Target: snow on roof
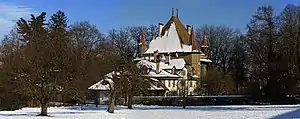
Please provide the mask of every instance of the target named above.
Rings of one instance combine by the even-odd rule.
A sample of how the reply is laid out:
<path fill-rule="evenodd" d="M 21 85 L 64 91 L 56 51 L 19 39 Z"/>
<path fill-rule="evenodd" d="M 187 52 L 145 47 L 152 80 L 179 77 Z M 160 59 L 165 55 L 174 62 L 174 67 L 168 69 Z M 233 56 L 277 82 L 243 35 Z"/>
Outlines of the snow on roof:
<path fill-rule="evenodd" d="M 142 60 L 142 58 L 134 58 L 133 61 L 138 61 Z"/>
<path fill-rule="evenodd" d="M 149 89 L 148 87 L 148 90 L 166 90 L 164 88 L 155 86 L 153 85 L 151 85 Z"/>
<path fill-rule="evenodd" d="M 200 59 L 201 62 L 211 62 L 209 63 L 213 62 L 209 59 Z"/>
<path fill-rule="evenodd" d="M 192 45 L 188 45 L 182 44 L 182 48 L 184 52 L 191 52 L 192 50 Z"/>
<path fill-rule="evenodd" d="M 105 78 L 94 84 L 87 89 L 92 90 L 110 90 L 110 88 L 109 84 L 104 85 L 104 83 L 103 85 L 104 81 L 106 81 L 111 84 L 113 84 L 113 80 L 111 79 L 114 77 L 112 77 L 115 73 L 114 71 L 105 75 Z M 119 75 L 121 73 L 117 73 L 115 74 Z"/>
<path fill-rule="evenodd" d="M 170 64 L 173 68 L 174 65 L 176 69 L 183 69 L 183 67 L 184 67 L 186 63 L 184 59 L 183 58 L 179 58 L 177 59 L 172 59 L 170 60 Z"/>
<path fill-rule="evenodd" d="M 144 76 L 157 77 L 166 77 L 179 78 L 180 76 L 172 74 L 162 69 L 164 68 L 166 67 L 163 67 L 167 65 L 161 62 L 160 63 L 160 67 L 158 75 L 156 72 L 156 64 L 153 62 L 151 62 L 146 60 L 142 60 L 136 64 L 139 66 L 145 66 L 150 69 L 150 72 Z"/>
<path fill-rule="evenodd" d="M 160 81 L 155 78 L 149 78 L 154 81 Z"/>
<path fill-rule="evenodd" d="M 104 81 L 107 81 L 112 84 L 113 82 L 113 80 L 111 79 L 114 72 L 112 72 L 110 73 L 106 75 L 105 74 L 105 78 L 94 84 L 87 89 L 92 90 L 110 90 L 110 88 L 109 84 L 105 84 Z M 164 88 L 156 86 L 157 85 L 151 84 L 149 88 L 147 89 L 152 90 L 164 90 Z M 149 78 L 152 80 L 156 82 L 157 82 L 160 81 L 155 78 Z"/>
<path fill-rule="evenodd" d="M 160 87 L 154 84 L 151 84 L 149 88 L 147 89 L 150 90 L 164 90 L 164 88 L 162 87 Z"/>
<path fill-rule="evenodd" d="M 192 75 L 192 78 L 200 78 L 200 77 L 196 75 Z"/>
<path fill-rule="evenodd" d="M 106 85 L 101 84 L 106 80 L 100 80 L 100 81 L 94 84 L 87 89 L 92 90 L 109 90 L 110 88 L 108 84 Z"/>
<path fill-rule="evenodd" d="M 191 52 L 192 50 L 192 45 L 188 45 L 182 44 L 179 36 L 178 35 L 176 28 L 175 23 L 173 22 L 170 27 L 163 36 L 159 37 L 157 37 L 149 43 L 149 49 L 144 53 L 152 53 L 157 50 L 159 51 L 159 53 L 179 52 Z"/>
<path fill-rule="evenodd" d="M 160 64 L 160 68 L 163 69 L 171 69 L 175 66 L 176 69 L 182 69 L 185 65 L 186 63 L 184 59 L 183 58 L 171 59 L 169 62 L 169 64 L 166 63 L 166 59 L 165 56 L 162 56 L 162 58 Z M 145 57 L 145 60 L 149 60 L 149 57 Z M 154 57 L 150 57 L 150 60 L 154 60 Z M 135 61 L 140 61 L 144 59 L 139 59 L 141 60 L 137 60 Z M 154 63 L 153 61 L 152 63 Z"/>
<path fill-rule="evenodd" d="M 165 61 L 159 63 L 160 66 L 159 73 L 156 73 L 156 63 L 141 59 L 136 59 L 136 61 L 138 61 L 137 65 L 138 67 L 145 66 L 150 69 L 149 73 L 143 76 L 147 76 L 152 78 L 150 79 L 154 81 L 160 81 L 155 78 L 180 78 L 181 76 L 174 74 L 172 74 L 164 70 L 165 69 L 171 69 L 174 67 L 177 69 L 183 69 L 186 63 L 184 59 L 182 58 L 178 58 L 180 59 L 171 59 L 169 64 L 166 64 Z M 110 88 L 108 84 L 104 85 L 103 83 L 104 81 L 108 81 L 111 84 L 113 84 L 113 79 L 112 81 L 113 75 L 120 75 L 120 73 L 119 72 L 115 73 L 113 70 L 113 72 L 106 74 L 104 79 L 103 79 L 89 87 L 88 89 L 93 90 L 110 90 Z"/>
<path fill-rule="evenodd" d="M 154 60 L 154 57 L 152 56 L 150 57 L 145 57 L 146 60 Z"/>

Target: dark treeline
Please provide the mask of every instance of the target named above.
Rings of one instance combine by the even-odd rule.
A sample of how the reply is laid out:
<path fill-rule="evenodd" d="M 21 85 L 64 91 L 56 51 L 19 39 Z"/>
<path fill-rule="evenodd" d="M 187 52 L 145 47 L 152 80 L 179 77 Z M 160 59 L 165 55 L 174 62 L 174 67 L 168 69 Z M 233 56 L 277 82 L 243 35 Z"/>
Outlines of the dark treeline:
<path fill-rule="evenodd" d="M 135 94 L 143 91 L 147 87 L 148 83 L 140 79 L 141 74 L 132 59 L 135 57 L 137 44 L 140 39 L 141 31 L 146 31 L 148 40 L 152 39 L 157 33 L 157 28 L 153 25 L 148 27 L 142 26 L 111 30 L 108 34 L 101 33 L 95 26 L 86 21 L 82 21 L 69 25 L 67 16 L 62 11 L 58 11 L 47 20 L 44 12 L 37 16 L 31 16 L 29 20 L 21 18 L 17 23 L 17 27 L 10 32 L 3 40 L 1 47 L 1 63 L 0 104 L 1 109 L 15 109 L 24 106 L 41 106 L 41 116 L 47 115 L 47 107 L 50 102 L 63 102 L 69 104 L 83 104 L 87 99 L 90 94 L 88 87 L 97 82 L 106 74 L 115 71 L 121 73 L 120 77 L 114 80 L 117 97 L 128 97 L 128 108 L 132 108 L 132 99 Z"/>
<path fill-rule="evenodd" d="M 224 94 L 245 94 L 271 101 L 277 101 L 281 100 L 288 95 L 297 95 L 299 91 L 299 72 L 300 56 L 299 52 L 300 30 L 300 7 L 295 5 L 287 5 L 280 14 L 276 14 L 271 6 L 263 6 L 258 8 L 256 12 L 252 16 L 250 22 L 247 26 L 247 34 L 242 34 L 237 30 L 224 26 L 212 26 L 206 25 L 198 29 L 198 39 L 200 39 L 200 34 L 204 31 L 206 31 L 209 44 L 209 58 L 214 62 L 205 81 L 208 85 L 203 89 L 213 95 Z"/>
<path fill-rule="evenodd" d="M 140 80 L 141 74 L 138 68 L 132 60 L 137 56 L 139 50 L 138 47 L 143 32 L 146 32 L 146 39 L 149 43 L 158 33 L 158 29 L 157 25 L 144 26 L 131 26 L 127 28 L 115 29 L 106 34 L 101 33 L 95 26 L 88 22 L 84 21 L 80 21 L 72 24 L 68 24 L 68 18 L 62 11 L 58 11 L 47 20 L 45 12 L 37 16 L 31 16 L 29 20 L 21 18 L 17 23 L 17 26 L 3 39 L 1 47 L 0 94 L 0 105 L 1 109 L 15 109 L 24 106 L 42 106 L 41 115 L 47 115 L 47 106 L 49 102 L 56 101 L 68 103 L 84 103 L 90 94 L 87 88 L 99 80 L 102 76 L 113 71 L 122 72 L 121 77 L 114 79 L 115 85 L 115 92 L 116 98 L 121 97 L 126 97 L 128 108 L 132 108 L 132 96 L 142 92 L 148 83 L 144 80 Z M 214 95 L 241 94 L 273 101 L 281 100 L 288 95 L 297 95 L 299 91 L 300 57 L 300 6 L 292 5 L 287 5 L 282 12 L 276 15 L 271 6 L 263 6 L 258 8 L 249 21 L 246 33 L 242 33 L 238 30 L 225 26 L 220 26 L 204 25 L 196 30 L 196 38 L 200 44 L 205 31 L 209 45 L 208 56 L 213 62 L 208 71 L 207 75 L 200 84 L 206 84 L 196 90 L 199 95 Z"/>

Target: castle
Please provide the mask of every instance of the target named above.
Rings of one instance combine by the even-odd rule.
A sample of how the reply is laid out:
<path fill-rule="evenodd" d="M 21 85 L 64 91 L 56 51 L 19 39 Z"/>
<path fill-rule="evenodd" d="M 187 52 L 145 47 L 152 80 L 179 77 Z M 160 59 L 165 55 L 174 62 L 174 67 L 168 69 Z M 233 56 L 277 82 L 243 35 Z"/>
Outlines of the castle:
<path fill-rule="evenodd" d="M 188 25 L 184 26 L 180 20 L 178 16 L 178 9 L 176 17 L 174 14 L 174 9 L 172 9 L 172 15 L 168 22 L 164 26 L 163 22 L 158 24 L 159 32 L 157 37 L 152 40 L 147 46 L 145 38 L 145 33 L 143 33 L 139 47 L 139 57 L 134 59 L 134 60 L 139 68 L 146 70 L 146 74 L 144 76 L 151 79 L 153 83 L 148 89 L 148 95 L 155 96 L 163 96 L 180 95 L 180 84 L 183 80 L 185 84 L 184 86 L 187 87 L 187 95 L 196 95 L 195 90 L 197 86 L 202 86 L 197 82 L 201 82 L 207 71 L 207 65 L 213 61 L 207 59 L 208 48 L 208 44 L 204 33 L 201 44 L 195 39 L 195 35 L 193 26 Z M 91 90 L 108 90 L 106 86 L 102 85 L 101 81 L 88 88 Z M 107 78 L 109 78 L 113 75 L 112 74 L 107 74 Z"/>

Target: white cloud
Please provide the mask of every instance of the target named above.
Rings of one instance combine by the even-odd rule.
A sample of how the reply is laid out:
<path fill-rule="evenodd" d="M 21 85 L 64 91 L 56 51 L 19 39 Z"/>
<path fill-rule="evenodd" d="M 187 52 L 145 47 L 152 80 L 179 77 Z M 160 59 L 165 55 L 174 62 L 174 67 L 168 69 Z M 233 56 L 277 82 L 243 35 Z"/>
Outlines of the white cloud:
<path fill-rule="evenodd" d="M 30 14 L 34 14 L 35 13 L 33 9 L 25 6 L 19 5 L 10 5 L 2 3 L 0 3 L 0 38 L 4 38 L 2 37 L 6 34 L 13 28 L 19 18 L 20 19 L 21 17 L 25 18 L 28 18 Z"/>

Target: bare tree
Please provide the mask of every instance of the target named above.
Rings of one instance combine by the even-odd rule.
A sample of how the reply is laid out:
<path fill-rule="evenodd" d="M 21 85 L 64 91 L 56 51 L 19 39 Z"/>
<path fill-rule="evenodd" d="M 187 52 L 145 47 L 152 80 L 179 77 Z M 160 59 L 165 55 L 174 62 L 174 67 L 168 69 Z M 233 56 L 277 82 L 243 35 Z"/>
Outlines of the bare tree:
<path fill-rule="evenodd" d="M 64 97 L 70 98 L 64 100 L 75 100 L 79 103 L 85 103 L 86 98 L 89 94 L 87 87 L 91 85 L 95 82 L 98 81 L 101 76 L 109 72 L 111 67 L 109 62 L 105 61 L 109 59 L 109 46 L 105 46 L 105 36 L 97 29 L 95 25 L 90 24 L 89 22 L 84 21 L 82 22 L 77 22 L 71 25 L 68 32 L 70 40 L 70 44 L 72 51 L 73 63 L 76 64 L 71 67 L 74 69 L 74 77 L 79 80 L 75 80 L 69 84 L 66 90 L 64 90 Z"/>
<path fill-rule="evenodd" d="M 117 73 L 118 75 L 113 78 L 115 92 L 117 95 L 115 96 L 125 97 L 125 99 L 129 99 L 126 102 L 128 106 L 129 109 L 132 109 L 133 101 L 133 96 L 136 94 L 141 94 L 148 87 L 149 87 L 147 82 L 148 82 L 146 78 L 142 76 L 142 74 L 136 64 L 133 60 L 134 55 L 135 47 L 134 43 L 135 41 L 131 39 L 128 29 L 122 29 L 118 30 L 112 30 L 109 35 L 109 39 L 111 39 L 111 42 L 115 50 L 116 56 L 117 56 L 115 60 L 113 62 L 113 71 Z M 111 94 L 114 93 L 113 91 Z"/>

